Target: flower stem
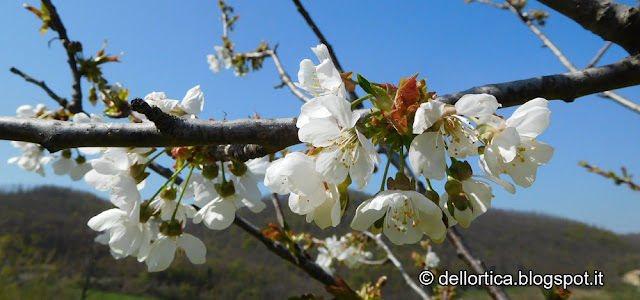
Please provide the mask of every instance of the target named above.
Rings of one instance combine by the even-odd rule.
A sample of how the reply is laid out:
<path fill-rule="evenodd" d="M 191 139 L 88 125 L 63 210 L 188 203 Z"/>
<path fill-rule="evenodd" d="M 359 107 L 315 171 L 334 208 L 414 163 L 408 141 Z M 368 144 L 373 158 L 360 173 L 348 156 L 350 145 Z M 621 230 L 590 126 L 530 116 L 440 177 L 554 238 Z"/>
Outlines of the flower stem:
<path fill-rule="evenodd" d="M 160 189 L 156 191 L 156 192 L 150 199 L 144 207 L 143 205 L 143 209 L 146 209 L 149 205 L 161 192 L 166 187 L 168 183 L 175 179 L 180 172 L 186 167 L 186 164 L 185 164 L 178 170 L 164 183 Z"/>
<path fill-rule="evenodd" d="M 381 186 L 380 191 L 383 191 L 384 189 L 387 176 L 390 164 L 392 159 L 393 151 L 390 150 L 390 152 L 388 156 L 387 155 L 388 160 L 385 169 Z"/>
<path fill-rule="evenodd" d="M 222 178 L 222 182 L 223 184 L 227 182 L 225 177 L 224 166 L 224 165 L 223 161 L 220 161 L 221 171 Z"/>
<path fill-rule="evenodd" d="M 186 189 L 195 166 L 193 164 L 190 169 L 189 173 L 185 181 L 184 187 L 181 192 L 179 199 L 176 204 L 176 206 L 173 212 L 170 223 L 171 222 L 173 222 L 175 218 L 176 214 Z"/>
<path fill-rule="evenodd" d="M 158 153 L 151 158 L 145 163 L 145 167 L 149 166 L 151 163 L 163 153 L 165 152 L 163 149 L 162 151 L 158 151 L 160 152 Z"/>
<path fill-rule="evenodd" d="M 352 110 L 356 108 L 359 104 L 368 99 L 372 97 L 372 95 L 367 95 L 365 96 L 364 96 L 355 100 L 351 103 L 351 108 Z"/>
<path fill-rule="evenodd" d="M 429 179 L 425 177 L 426 182 L 428 187 L 430 190 L 434 190 L 431 184 Z"/>
<path fill-rule="evenodd" d="M 404 156 L 404 151 L 403 153 L 404 146 L 401 146 L 399 153 L 400 159 L 400 164 L 399 169 L 398 171 L 403 174 L 405 173 L 404 170 L 405 169 L 404 166 L 405 161 Z"/>

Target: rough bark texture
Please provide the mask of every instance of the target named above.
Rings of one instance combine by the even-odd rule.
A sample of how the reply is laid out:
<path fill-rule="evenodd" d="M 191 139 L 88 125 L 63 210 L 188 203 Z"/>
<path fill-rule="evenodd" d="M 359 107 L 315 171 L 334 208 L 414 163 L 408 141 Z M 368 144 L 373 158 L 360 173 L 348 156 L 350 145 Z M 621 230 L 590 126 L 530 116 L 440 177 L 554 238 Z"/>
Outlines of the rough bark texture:
<path fill-rule="evenodd" d="M 604 40 L 611 41 L 621 46 L 632 55 L 640 53 L 640 12 L 637 8 L 610 1 L 598 0 L 538 0 L 540 2 L 572 19 L 586 29 L 603 38 Z"/>

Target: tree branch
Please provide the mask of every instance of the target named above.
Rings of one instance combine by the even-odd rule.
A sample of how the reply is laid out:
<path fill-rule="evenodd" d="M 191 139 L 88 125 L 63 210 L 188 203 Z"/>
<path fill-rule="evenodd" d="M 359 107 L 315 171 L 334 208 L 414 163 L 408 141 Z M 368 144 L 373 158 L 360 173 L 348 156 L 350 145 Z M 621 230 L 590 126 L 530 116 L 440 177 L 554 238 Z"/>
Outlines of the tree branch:
<path fill-rule="evenodd" d="M 306 10 L 302 5 L 299 0 L 293 0 L 294 3 L 299 13 L 300 13 L 314 33 L 318 38 L 320 43 L 324 44 L 327 48 L 329 52 L 331 58 L 336 68 L 340 73 L 344 73 L 344 71 L 336 56 L 334 51 L 331 45 L 327 40 L 311 18 L 309 14 Z M 349 96 L 351 99 L 351 101 L 358 99 L 358 95 L 354 92 L 349 92 Z M 362 105 L 360 105 L 356 108 L 362 108 Z"/>
<path fill-rule="evenodd" d="M 55 7 L 50 0 L 42 0 L 42 3 L 46 6 L 49 11 L 51 20 L 50 27 L 58 33 L 61 42 L 67 54 L 68 63 L 71 70 L 73 79 L 72 84 L 72 100 L 66 107 L 71 113 L 78 113 L 83 111 L 82 104 L 81 75 L 77 67 L 77 63 L 75 59 L 75 53 L 69 48 L 70 40 L 67 35 L 65 27 L 64 27 Z"/>
<path fill-rule="evenodd" d="M 453 105 L 459 98 L 466 94 L 473 94 L 486 93 L 494 95 L 504 107 L 520 105 L 531 99 L 538 97 L 543 97 L 550 100 L 559 99 L 570 102 L 579 97 L 596 93 L 640 84 L 640 55 L 635 55 L 609 65 L 561 74 L 538 77 L 510 82 L 480 86 L 460 92 L 439 97 L 440 100 Z"/>
<path fill-rule="evenodd" d="M 379 247 L 383 249 L 386 253 L 388 258 L 398 270 L 401 274 L 403 278 L 410 287 L 423 299 L 431 299 L 427 292 L 418 286 L 408 274 L 404 268 L 401 263 L 395 256 L 388 246 L 383 242 L 380 235 L 375 235 L 367 231 L 364 231 L 361 233 L 373 239 Z"/>
<path fill-rule="evenodd" d="M 636 8 L 611 1 L 599 0 L 538 0 L 540 2 L 572 19 L 586 29 L 601 37 L 607 41 L 611 41 L 621 46 L 632 55 L 640 53 L 640 19 L 640 11 Z"/>
<path fill-rule="evenodd" d="M 261 145 L 263 147 L 255 147 L 255 153 L 274 152 L 299 143 L 295 122 L 296 118 L 276 119 L 245 119 L 230 121 L 208 121 L 196 119 L 188 120 L 177 120 L 176 127 L 166 131 L 159 131 L 153 123 L 149 122 L 139 124 L 123 123 L 89 123 L 79 124 L 54 120 L 31 119 L 11 117 L 0 117 L 0 139 L 31 142 L 40 144 L 50 151 L 54 152 L 62 149 L 89 146 L 118 147 L 160 147 L 171 146 L 204 145 L 247 144 Z M 250 152 L 242 148 L 241 154 Z M 222 155 L 227 155 L 226 151 L 222 151 Z M 228 155 L 233 158 L 233 153 Z"/>
<path fill-rule="evenodd" d="M 0 139 L 31 142 L 40 144 L 51 151 L 55 151 L 68 148 L 97 146 L 110 147 L 151 147 L 203 145 L 250 144 L 262 146 L 254 148 L 253 153 L 271 153 L 299 143 L 295 118 L 271 119 L 242 119 L 230 121 L 208 121 L 197 119 L 184 120 L 170 116 L 161 116 L 162 112 L 157 108 L 152 108 L 142 101 L 133 99 L 132 108 L 148 115 L 149 120 L 157 121 L 156 125 L 150 122 L 139 124 L 113 123 L 95 123 L 75 124 L 71 122 L 10 117 L 0 117 Z M 535 97 L 543 97 L 550 100 L 557 99 L 573 100 L 578 97 L 609 90 L 640 84 L 640 55 L 626 58 L 613 64 L 569 73 L 539 77 L 504 83 L 476 87 L 460 92 L 439 97 L 441 101 L 452 104 L 465 94 L 489 93 L 495 96 L 504 107 L 519 105 Z M 363 116 L 371 111 L 366 110 L 357 110 Z"/>
<path fill-rule="evenodd" d="M 238 226 L 259 240 L 271 251 L 285 260 L 291 262 L 313 278 L 327 286 L 338 286 L 338 285 L 334 278 L 326 272 L 312 260 L 303 255 L 297 255 L 294 257 L 289 249 L 283 244 L 266 238 L 258 228 L 252 224 L 237 215 L 233 223 Z"/>
<path fill-rule="evenodd" d="M 46 85 L 44 81 L 39 81 L 33 78 L 19 70 L 11 66 L 10 71 L 11 72 L 15 74 L 16 74 L 24 79 L 28 82 L 30 82 L 38 86 L 44 90 L 47 94 L 61 106 L 66 107 L 67 105 L 67 100 L 64 98 L 60 97 L 55 93 Z"/>
<path fill-rule="evenodd" d="M 302 101 L 305 102 L 312 100 L 307 96 L 299 89 L 295 85 L 287 73 L 284 69 L 276 53 L 276 49 L 270 50 L 272 49 L 264 51 L 269 55 L 270 55 L 273 60 L 277 70 L 279 74 L 283 84 L 286 85 L 293 94 Z"/>
<path fill-rule="evenodd" d="M 590 68 L 594 66 L 600 59 L 604 54 L 610 47 L 613 43 L 609 41 L 602 47 L 594 57 L 585 67 L 586 68 Z"/>
<path fill-rule="evenodd" d="M 505 0 L 505 4 L 498 8 L 508 9 L 513 13 L 545 44 L 568 70 L 574 72 L 579 71 L 569 60 L 541 30 L 531 22 L 531 20 L 527 18 L 521 13 L 520 9 L 515 7 L 511 2 Z M 640 114 L 640 106 L 616 93 L 612 91 L 607 91 L 605 95 L 610 99 Z M 585 68 L 592 68 L 595 64 L 606 51 L 611 44 L 609 41 L 598 53 Z M 486 2 L 478 1 L 479 2 L 487 4 Z"/>
<path fill-rule="evenodd" d="M 455 227 L 450 227 L 448 233 L 447 238 L 454 247 L 455 248 L 459 258 L 463 260 L 471 270 L 477 274 L 483 274 L 487 271 L 482 261 L 473 257 L 469 250 L 464 243 L 462 238 L 457 231 Z M 501 287 L 497 286 L 485 286 L 485 288 L 493 299 L 511 299 L 504 291 Z"/>

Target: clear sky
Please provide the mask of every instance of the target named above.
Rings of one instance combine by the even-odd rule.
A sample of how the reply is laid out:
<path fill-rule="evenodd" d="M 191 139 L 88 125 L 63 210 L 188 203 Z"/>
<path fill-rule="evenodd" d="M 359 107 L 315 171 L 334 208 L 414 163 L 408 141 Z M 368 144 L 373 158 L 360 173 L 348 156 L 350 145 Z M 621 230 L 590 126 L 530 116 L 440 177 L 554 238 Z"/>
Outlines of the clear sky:
<path fill-rule="evenodd" d="M 430 89 L 442 95 L 481 85 L 567 72 L 557 59 L 512 13 L 477 3 L 465 5 L 463 0 L 443 1 L 405 1 L 400 7 L 396 1 L 303 1 L 304 5 L 332 45 L 344 69 L 361 73 L 371 81 L 395 83 L 418 72 L 426 79 Z M 120 82 L 130 89 L 132 97 L 142 97 L 151 91 L 163 91 L 171 98 L 181 100 L 187 90 L 196 85 L 201 85 L 206 101 L 202 118 L 227 119 L 245 118 L 255 111 L 265 118 L 298 116 L 301 102 L 286 89 L 272 89 L 280 80 L 271 60 L 267 59 L 261 71 L 251 73 L 245 78 L 236 78 L 230 71 L 214 74 L 207 68 L 206 55 L 213 52 L 213 46 L 221 44 L 222 27 L 216 1 L 191 1 L 187 2 L 114 0 L 107 2 L 81 1 L 54 1 L 71 39 L 81 41 L 87 55 L 94 55 L 102 45 L 104 39 L 108 39 L 107 53 L 115 54 L 124 51 L 121 64 L 107 64 L 103 70 L 109 82 Z M 532 188 L 519 188 L 514 196 L 494 185 L 493 207 L 538 212 L 565 217 L 621 233 L 640 232 L 640 194 L 578 167 L 578 160 L 586 160 L 603 168 L 617 171 L 625 165 L 631 173 L 640 174 L 638 115 L 605 98 L 589 95 L 570 103 L 552 101 L 549 106 L 552 112 L 550 127 L 538 139 L 555 147 L 555 155 L 549 164 L 538 169 L 538 179 Z M 0 1 L 0 41 L 0 86 L 2 93 L 0 116 L 14 116 L 18 105 L 44 103 L 52 109 L 55 103 L 42 90 L 8 71 L 13 66 L 46 83 L 59 95 L 71 98 L 71 75 L 61 45 L 50 32 L 43 36 L 39 32 L 40 21 L 17 1 Z M 316 59 L 310 49 L 319 42 L 290 1 L 227 1 L 241 16 L 231 37 L 238 51 L 252 50 L 263 40 L 278 47 L 279 58 L 291 76 L 296 79 L 299 62 L 305 58 Z M 605 42 L 562 15 L 549 10 L 551 17 L 543 30 L 577 67 L 585 66 Z M 54 175 L 49 167 L 45 178 L 5 163 L 7 159 L 21 153 L 5 141 L 0 141 L 1 186 L 52 184 L 93 191 L 89 184 Z M 626 56 L 625 52 L 615 44 L 603 58 L 600 65 L 614 62 Z M 640 103 L 640 87 L 619 90 L 620 94 Z M 148 185 L 159 186 L 163 180 L 153 174 Z M 380 181 L 379 174 L 367 190 L 374 193 Z M 507 118 L 514 109 L 508 108 L 498 111 Z M 155 190 L 147 187 L 142 193 L 148 198 Z M 88 94 L 89 84 L 83 82 L 83 94 Z M 92 112 L 99 112 L 85 101 L 85 107 Z M 533 8 L 543 7 L 536 2 L 530 1 Z M 621 1 L 633 6 L 637 1 Z M 29 1 L 31 5 L 38 7 L 39 2 Z"/>

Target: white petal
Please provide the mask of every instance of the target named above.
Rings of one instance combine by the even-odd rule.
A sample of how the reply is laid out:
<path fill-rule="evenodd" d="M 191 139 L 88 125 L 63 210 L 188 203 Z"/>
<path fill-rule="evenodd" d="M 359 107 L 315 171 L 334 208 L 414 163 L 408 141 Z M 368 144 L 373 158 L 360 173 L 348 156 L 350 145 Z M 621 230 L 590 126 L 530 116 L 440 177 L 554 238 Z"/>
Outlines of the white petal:
<path fill-rule="evenodd" d="M 439 180 L 444 180 L 446 164 L 446 153 L 443 140 L 439 132 L 425 132 L 415 137 L 411 144 L 409 151 L 409 161 L 414 171 L 418 174 L 422 174 L 427 178 Z"/>
<path fill-rule="evenodd" d="M 442 119 L 442 116 L 445 105 L 443 102 L 437 101 L 430 101 L 419 105 L 421 106 L 417 109 L 413 125 L 413 134 L 420 134 L 422 133 L 438 121 Z"/>
<path fill-rule="evenodd" d="M 87 224 L 92 230 L 100 232 L 101 231 L 107 230 L 113 227 L 122 223 L 126 216 L 126 212 L 116 208 L 115 208 L 104 211 L 93 217 L 89 220 Z"/>
<path fill-rule="evenodd" d="M 515 128 L 511 127 L 507 127 L 501 132 L 495 134 L 490 143 L 498 149 L 498 158 L 505 162 L 511 162 L 515 157 L 517 153 L 516 148 L 520 143 L 520 137 L 518 133 Z"/>
<path fill-rule="evenodd" d="M 203 93 L 199 85 L 197 85 L 189 90 L 186 94 L 181 103 L 181 107 L 183 111 L 189 114 L 197 115 L 202 112 L 204 103 L 204 98 Z"/>
<path fill-rule="evenodd" d="M 235 218 L 236 207 L 234 201 L 230 198 L 219 198 L 211 202 L 200 209 L 193 218 L 193 222 L 197 224 L 203 221 L 208 228 L 215 230 L 221 230 L 230 226 Z"/>
<path fill-rule="evenodd" d="M 333 145 L 333 140 L 337 139 L 340 135 L 341 131 L 336 121 L 329 118 L 318 119 L 310 118 L 308 123 L 303 126 L 299 129 L 298 134 L 300 141 L 310 143 L 317 147 L 325 147 Z"/>
<path fill-rule="evenodd" d="M 174 258 L 177 247 L 176 243 L 171 237 L 163 236 L 154 242 L 152 247 L 149 252 L 149 254 L 145 261 L 148 267 L 148 272 L 157 272 L 165 270 L 169 267 L 172 262 Z"/>
<path fill-rule="evenodd" d="M 52 168 L 55 174 L 58 175 L 63 175 L 69 173 L 69 172 L 73 166 L 74 168 L 75 161 L 61 157 L 61 158 L 57 160 L 52 164 Z"/>
<path fill-rule="evenodd" d="M 496 98 L 492 95 L 488 94 L 468 94 L 463 96 L 456 102 L 455 107 L 458 115 L 462 115 L 474 117 L 478 117 L 486 115 L 492 115 L 501 104 L 498 103 Z"/>
<path fill-rule="evenodd" d="M 184 233 L 176 239 L 179 247 L 185 250 L 186 255 L 193 264 L 202 264 L 206 262 L 206 247 L 202 241 L 194 236 L 187 233 Z"/>
<path fill-rule="evenodd" d="M 367 230 L 374 222 L 378 220 L 386 213 L 389 203 L 397 195 L 395 195 L 389 191 L 384 191 L 377 194 L 374 198 L 366 200 L 359 205 L 356 211 L 356 213 L 350 225 L 352 229 L 360 231 Z"/>
<path fill-rule="evenodd" d="M 519 134 L 524 137 L 535 138 L 547 128 L 550 122 L 550 115 L 551 113 L 547 106 L 548 101 L 542 98 L 537 98 L 527 102 L 517 109 L 513 114 L 506 122 L 507 126 L 516 128 Z"/>

